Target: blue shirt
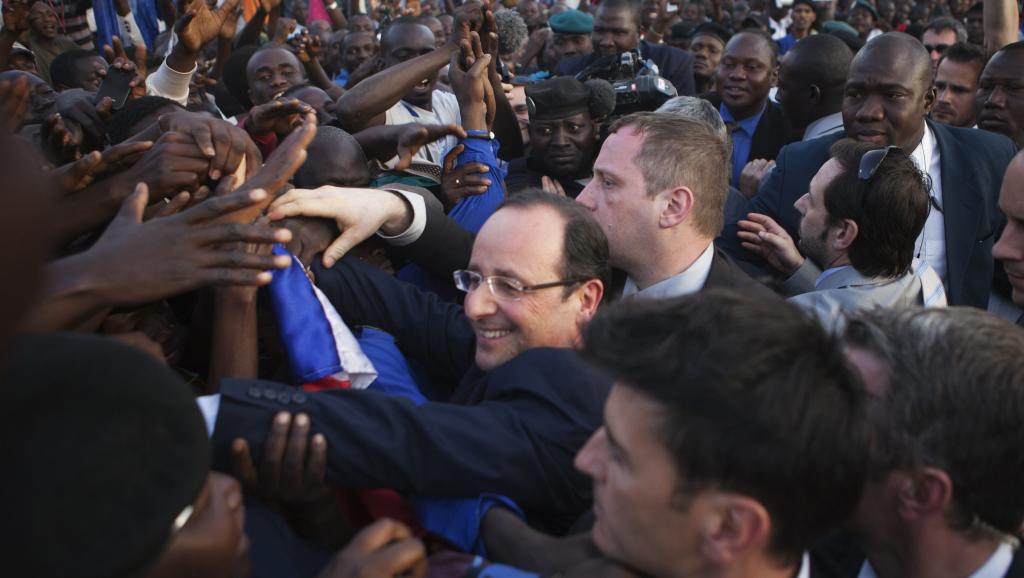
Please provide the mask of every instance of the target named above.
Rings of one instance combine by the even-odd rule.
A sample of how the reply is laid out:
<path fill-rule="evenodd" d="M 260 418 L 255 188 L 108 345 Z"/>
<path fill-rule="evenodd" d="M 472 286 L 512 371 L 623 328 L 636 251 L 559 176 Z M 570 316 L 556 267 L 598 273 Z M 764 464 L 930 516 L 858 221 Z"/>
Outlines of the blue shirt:
<path fill-rule="evenodd" d="M 741 172 L 748 160 L 752 144 L 752 138 L 758 124 L 766 109 L 767 104 L 756 114 L 745 119 L 737 121 L 723 101 L 718 109 L 725 124 L 736 123 L 731 133 L 732 145 L 732 162 L 733 166 L 731 184 L 738 186 Z"/>

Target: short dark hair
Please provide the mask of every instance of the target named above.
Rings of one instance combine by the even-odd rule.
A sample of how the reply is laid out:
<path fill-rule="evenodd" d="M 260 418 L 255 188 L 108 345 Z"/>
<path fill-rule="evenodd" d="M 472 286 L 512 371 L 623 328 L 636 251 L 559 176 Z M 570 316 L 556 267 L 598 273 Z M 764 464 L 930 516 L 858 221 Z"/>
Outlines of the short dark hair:
<path fill-rule="evenodd" d="M 1024 444 L 1024 390 L 1024 332 L 1011 323 L 986 312 L 967 307 L 942 308 L 878 309 L 854 313 L 847 326 L 845 340 L 850 345 L 878 353 L 889 370 L 888 385 L 869 414 L 874 427 L 869 476 L 877 480 L 896 469 L 930 465 L 945 470 L 953 482 L 955 508 L 950 523 L 958 531 L 992 530 L 1016 536 L 1024 519 L 1024 454 L 1019 450 Z"/>
<path fill-rule="evenodd" d="M 665 189 L 678 186 L 688 186 L 697 196 L 693 211 L 695 230 L 707 236 L 716 237 L 723 227 L 725 201 L 728 194 L 729 167 L 731 167 L 729 140 L 721 138 L 711 127 L 702 122 L 673 113 L 639 112 L 620 118 L 611 125 L 609 133 L 614 133 L 628 126 L 645 136 L 632 161 L 640 168 L 646 183 L 648 196 L 652 196 Z"/>
<path fill-rule="evenodd" d="M 923 32 L 932 31 L 938 33 L 946 31 L 953 31 L 956 37 L 956 42 L 967 42 L 967 32 L 963 23 L 949 16 L 940 16 L 933 19 L 928 23 Z"/>
<path fill-rule="evenodd" d="M 742 35 L 752 35 L 760 38 L 768 48 L 771 53 L 771 61 L 770 65 L 773 66 L 777 63 L 779 50 L 779 44 L 772 38 L 770 34 L 759 28 L 745 28 L 737 32 L 730 38 L 729 43 L 733 42 L 736 38 Z M 726 42 L 726 47 L 729 45 Z"/>
<path fill-rule="evenodd" d="M 806 314 L 789 304 L 759 300 L 733 291 L 713 290 L 680 298 L 661 300 L 630 300 L 611 305 L 596 315 L 585 332 L 584 355 L 619 379 L 617 383 L 640 392 L 656 402 L 662 411 L 650 417 L 661 442 L 674 458 L 681 483 L 678 491 L 684 499 L 711 487 L 742 493 L 759 501 L 771 515 L 770 551 L 780 559 L 793 564 L 823 535 L 840 524 L 856 509 L 866 477 L 868 433 L 863 387 L 848 366 L 837 340 Z M 737 352 L 743 352 L 744 360 L 737 362 Z"/>
<path fill-rule="evenodd" d="M 50 65 L 51 86 L 55 89 L 62 86 L 69 88 L 82 88 L 78 84 L 76 67 L 80 61 L 99 56 L 95 51 L 80 49 L 74 49 L 58 54 L 53 60 Z"/>
<path fill-rule="evenodd" d="M 571 198 L 552 194 L 539 189 L 527 188 L 506 199 L 498 210 L 508 208 L 525 209 L 542 206 L 554 209 L 565 221 L 563 249 L 562 279 L 601 280 L 607 290 L 611 279 L 610 255 L 607 238 L 600 226 L 589 210 Z M 567 297 L 572 293 L 573 287 L 567 287 L 563 295 Z"/>
<path fill-rule="evenodd" d="M 981 47 L 965 42 L 957 42 L 949 47 L 943 54 L 940 60 L 940 64 L 947 59 L 959 63 L 977 63 L 979 74 L 986 64 L 988 59 L 986 53 Z"/>
<path fill-rule="evenodd" d="M 830 155 L 842 166 L 842 171 L 826 185 L 823 194 L 829 225 L 837 224 L 847 218 L 858 225 L 858 234 L 848 249 L 848 256 L 853 267 L 865 277 L 899 277 L 910 269 L 914 254 L 915 243 L 927 219 L 930 203 L 930 183 L 927 175 L 920 171 L 909 156 L 901 149 L 890 152 L 870 180 L 859 179 L 859 164 L 865 153 L 880 147 L 867 143 L 859 143 L 850 139 L 842 139 L 831 146 Z"/>

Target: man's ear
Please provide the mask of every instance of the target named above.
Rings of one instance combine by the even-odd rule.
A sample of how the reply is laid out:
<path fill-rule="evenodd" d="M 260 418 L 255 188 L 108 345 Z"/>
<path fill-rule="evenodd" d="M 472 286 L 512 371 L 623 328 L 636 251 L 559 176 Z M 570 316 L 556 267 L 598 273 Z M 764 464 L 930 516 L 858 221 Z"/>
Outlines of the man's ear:
<path fill-rule="evenodd" d="M 822 99 L 822 92 L 820 87 L 812 83 L 808 88 L 809 94 L 809 101 L 812 106 L 817 106 L 821 103 Z"/>
<path fill-rule="evenodd" d="M 833 248 L 839 250 L 847 251 L 859 234 L 859 228 L 856 222 L 850 219 L 843 219 L 840 223 L 834 226 L 836 229 L 836 236 L 833 242 Z"/>
<path fill-rule="evenodd" d="M 927 116 L 930 112 L 937 98 L 937 90 L 934 85 L 931 85 L 925 93 L 924 98 L 924 116 Z"/>
<path fill-rule="evenodd" d="M 711 498 L 714 502 L 709 515 L 701 529 L 701 549 L 705 557 L 716 565 L 725 565 L 750 553 L 764 548 L 767 544 L 771 533 L 771 518 L 764 506 L 752 498 L 736 494 L 720 494 Z"/>
<path fill-rule="evenodd" d="M 671 190 L 667 193 L 666 203 L 659 217 L 659 228 L 672 228 L 680 223 L 690 215 L 693 209 L 694 199 L 694 193 L 687 187 L 678 187 Z"/>
<path fill-rule="evenodd" d="M 604 294 L 604 286 L 602 281 L 597 279 L 592 279 L 582 283 L 579 288 L 575 291 L 580 304 L 579 315 L 581 320 L 585 324 L 589 322 L 596 312 Z"/>
<path fill-rule="evenodd" d="M 900 482 L 897 498 L 898 502 L 898 511 L 901 517 L 908 520 L 920 519 L 938 513 L 944 513 L 953 504 L 953 483 L 947 472 L 938 468 L 930 467 L 922 467 L 904 473 L 903 478 Z"/>

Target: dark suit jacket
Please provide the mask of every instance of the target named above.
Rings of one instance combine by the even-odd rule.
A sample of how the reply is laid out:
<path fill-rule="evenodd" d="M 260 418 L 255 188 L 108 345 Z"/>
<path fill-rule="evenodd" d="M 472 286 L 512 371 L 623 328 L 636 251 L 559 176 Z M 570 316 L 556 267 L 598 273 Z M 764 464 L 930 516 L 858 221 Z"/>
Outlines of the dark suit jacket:
<path fill-rule="evenodd" d="M 1011 140 L 983 130 L 955 128 L 927 120 L 936 138 L 940 159 L 945 223 L 947 270 L 947 297 L 950 305 L 968 305 L 986 308 L 994 270 L 991 252 L 993 241 L 1005 220 L 996 206 L 1004 172 L 1016 151 Z M 751 202 L 748 210 L 770 215 L 797 240 L 800 216 L 793 205 L 808 190 L 811 179 L 829 158 L 829 146 L 844 137 L 845 133 L 834 133 L 811 140 L 791 144 L 783 148 L 776 160 L 776 167 Z M 734 222 L 727 224 L 717 243 L 734 258 L 755 263 L 764 263 L 741 248 L 736 235 L 738 228 Z"/>
<path fill-rule="evenodd" d="M 792 127 L 780 106 L 774 103 L 769 98 L 764 112 L 758 123 L 753 135 L 749 154 L 745 162 L 757 159 L 775 160 L 782 147 L 799 139 L 799 135 Z M 710 102 L 718 109 L 721 104 L 721 96 L 716 93 L 710 93 L 700 96 Z"/>
<path fill-rule="evenodd" d="M 449 385 L 451 397 L 447 403 L 430 402 L 417 406 L 407 400 L 372 391 L 333 390 L 308 394 L 287 385 L 253 380 L 227 380 L 221 387 L 221 403 L 212 441 L 219 464 L 226 464 L 231 441 L 238 436 L 248 439 L 255 455 L 260 455 L 272 416 L 281 410 L 309 414 L 314 432 L 324 433 L 328 444 L 328 481 L 346 487 L 394 489 L 403 493 L 430 496 L 474 496 L 489 491 L 510 497 L 525 510 L 531 522 L 553 533 L 563 533 L 591 503 L 591 480 L 573 468 L 573 457 L 603 421 L 603 404 L 612 383 L 593 371 L 572 350 L 538 349 L 527 351 L 492 372 L 483 372 L 474 365 L 474 336 L 462 309 L 383 274 L 354 259 L 345 258 L 329 271 L 316 264 L 317 283 L 350 325 L 375 325 L 393 334 L 404 354 L 426 367 L 435 384 Z"/>
<path fill-rule="evenodd" d="M 659 67 L 659 75 L 670 81 L 676 88 L 678 95 L 685 96 L 695 95 L 695 84 L 693 76 L 693 58 L 691 54 L 671 46 L 650 44 L 644 40 L 640 40 L 639 48 L 642 58 L 651 60 Z M 559 76 L 574 76 L 585 69 L 597 59 L 596 55 L 592 53 L 567 59 L 560 62 L 556 69 L 555 74 Z"/>
<path fill-rule="evenodd" d="M 523 157 L 511 161 L 508 166 L 508 171 L 505 182 L 507 192 L 511 195 L 528 188 L 542 188 L 542 177 L 546 176 L 542 167 L 531 157 Z M 583 189 L 583 185 L 570 178 L 558 178 L 557 180 L 569 197 L 576 198 Z"/>

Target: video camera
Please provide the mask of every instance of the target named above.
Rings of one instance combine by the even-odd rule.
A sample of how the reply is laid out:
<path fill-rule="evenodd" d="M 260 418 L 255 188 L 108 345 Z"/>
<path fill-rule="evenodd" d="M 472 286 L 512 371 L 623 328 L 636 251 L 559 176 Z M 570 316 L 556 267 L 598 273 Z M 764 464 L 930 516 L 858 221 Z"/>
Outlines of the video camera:
<path fill-rule="evenodd" d="M 574 77 L 581 82 L 594 78 L 598 78 L 608 81 L 612 86 L 616 95 L 616 105 L 611 117 L 617 117 L 640 111 L 653 111 L 670 98 L 676 96 L 677 92 L 673 84 L 658 74 L 657 66 L 652 62 L 642 60 L 638 50 L 634 50 L 598 58 L 589 66 Z"/>

